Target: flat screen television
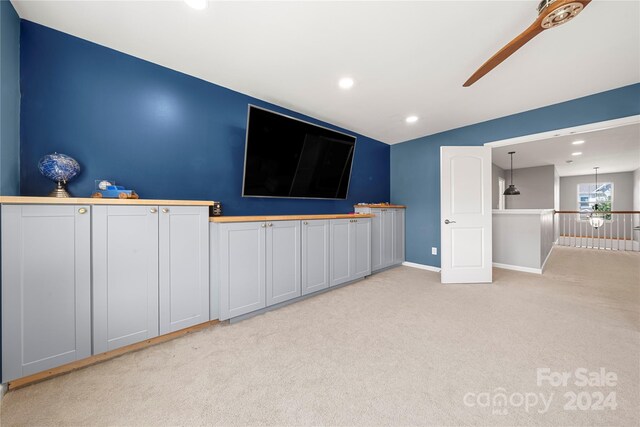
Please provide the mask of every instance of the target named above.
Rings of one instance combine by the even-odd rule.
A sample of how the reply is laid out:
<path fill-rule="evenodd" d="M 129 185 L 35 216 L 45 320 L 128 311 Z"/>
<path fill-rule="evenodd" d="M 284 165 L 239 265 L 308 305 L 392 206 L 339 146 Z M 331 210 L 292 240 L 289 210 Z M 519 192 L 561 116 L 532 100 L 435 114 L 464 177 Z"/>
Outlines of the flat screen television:
<path fill-rule="evenodd" d="M 269 197 L 335 199 L 347 199 L 348 190 L 356 139 L 355 137 L 253 106 L 249 106 L 245 151 L 243 190 L 243 197 Z"/>

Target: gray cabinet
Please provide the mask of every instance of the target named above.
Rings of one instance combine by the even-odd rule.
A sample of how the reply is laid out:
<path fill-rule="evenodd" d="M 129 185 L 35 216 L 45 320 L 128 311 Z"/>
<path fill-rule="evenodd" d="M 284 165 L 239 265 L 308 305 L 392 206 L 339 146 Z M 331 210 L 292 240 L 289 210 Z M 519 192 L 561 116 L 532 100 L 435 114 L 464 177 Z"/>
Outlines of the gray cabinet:
<path fill-rule="evenodd" d="M 362 218 L 358 219 L 339 219 L 330 221 L 330 254 L 331 258 L 330 273 L 330 286 L 334 286 L 364 277 L 371 273 L 371 221 L 367 218 Z"/>
<path fill-rule="evenodd" d="M 374 212 L 374 216 L 371 220 L 371 254 L 372 270 L 375 271 L 384 268 L 383 255 L 383 250 L 384 246 L 382 242 L 383 242 L 382 226 L 382 217 Z M 369 210 L 365 213 L 370 213 L 371 209 L 367 209 Z"/>
<path fill-rule="evenodd" d="M 310 220 L 302 222 L 302 294 L 306 295 L 329 287 L 330 269 L 330 262 L 329 258 L 330 254 L 330 222 L 327 220 Z"/>
<path fill-rule="evenodd" d="M 216 239 L 218 243 L 216 249 L 217 263 L 217 285 L 220 295 L 220 319 L 224 320 L 244 314 L 266 307 L 266 222 L 244 222 L 242 223 L 228 223 L 216 224 Z"/>
<path fill-rule="evenodd" d="M 301 239 L 300 235 L 301 223 L 298 219 L 291 221 L 276 221 L 267 223 L 266 232 L 266 306 L 277 304 L 301 296 Z"/>
<path fill-rule="evenodd" d="M 351 228 L 352 220 L 348 219 L 330 220 L 330 252 L 331 256 L 330 263 L 330 286 L 335 286 L 350 281 L 352 276 L 352 270 L 353 248 Z"/>
<path fill-rule="evenodd" d="M 370 219 L 366 219 L 355 219 L 351 226 L 353 235 L 353 243 L 354 247 L 353 256 L 353 271 L 352 280 L 364 277 L 371 274 L 371 241 L 370 237 L 371 223 Z"/>
<path fill-rule="evenodd" d="M 381 227 L 382 241 L 381 241 L 383 257 L 382 258 L 382 268 L 387 267 L 393 264 L 394 233 L 395 229 L 394 224 L 395 210 L 389 209 L 379 209 L 376 214 L 381 216 Z"/>
<path fill-rule="evenodd" d="M 91 356 L 91 327 L 90 306 L 91 290 L 90 229 L 91 223 L 89 206 L 64 205 L 51 206 L 33 205 L 2 205 L 2 250 L 2 378 L 4 382 Z"/>
<path fill-rule="evenodd" d="M 394 223 L 393 244 L 393 259 L 392 264 L 400 264 L 405 261 L 405 209 L 394 209 L 394 218 L 393 225 Z"/>
<path fill-rule="evenodd" d="M 405 209 L 401 208 L 380 208 L 356 207 L 356 212 L 375 214 L 371 221 L 371 249 L 372 271 L 380 270 L 394 265 L 401 264 L 405 259 Z"/>
<path fill-rule="evenodd" d="M 93 338 L 94 354 L 101 353 L 157 336 L 159 332 L 158 323 L 158 208 L 147 206 L 94 206 L 92 230 L 93 238 Z"/>
<path fill-rule="evenodd" d="M 367 276 L 371 273 L 371 222 L 369 218 L 323 220 L 284 220 L 261 222 L 215 223 L 211 225 L 212 253 L 212 289 L 219 289 L 219 302 L 220 320 L 226 320 L 290 300 Z"/>
<path fill-rule="evenodd" d="M 209 320 L 209 228 L 208 207 L 196 206 L 159 206 L 159 333 L 164 334 L 189 327 Z"/>

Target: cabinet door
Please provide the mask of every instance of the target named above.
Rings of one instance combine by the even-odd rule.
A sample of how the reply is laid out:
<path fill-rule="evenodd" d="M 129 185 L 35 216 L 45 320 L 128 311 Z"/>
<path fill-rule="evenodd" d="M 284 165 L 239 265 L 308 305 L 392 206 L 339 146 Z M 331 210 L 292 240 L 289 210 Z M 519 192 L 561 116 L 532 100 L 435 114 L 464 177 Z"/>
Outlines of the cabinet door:
<path fill-rule="evenodd" d="M 265 250 L 266 224 L 262 222 L 249 222 L 247 223 L 226 223 L 218 224 L 218 258 L 220 302 L 220 319 L 225 320 L 266 307 L 265 288 L 266 275 L 265 270 L 266 261 Z"/>
<path fill-rule="evenodd" d="M 394 241 L 393 248 L 394 246 L 394 264 L 400 264 L 405 261 L 405 213 L 404 209 L 394 209 L 395 212 L 394 217 L 394 231 L 393 235 Z"/>
<path fill-rule="evenodd" d="M 121 206 L 93 206 L 93 332 L 94 354 L 101 353 L 158 336 L 158 208 L 151 206 Z"/>
<path fill-rule="evenodd" d="M 384 246 L 382 228 L 382 224 L 383 222 L 381 209 L 371 209 L 369 212 L 375 215 L 371 220 L 371 269 L 374 271 L 384 268 L 383 261 L 383 250 Z"/>
<path fill-rule="evenodd" d="M 330 278 L 329 263 L 330 246 L 329 244 L 330 228 L 328 220 L 310 220 L 302 222 L 302 294 L 306 295 L 329 287 L 329 276 Z"/>
<path fill-rule="evenodd" d="M 331 275 L 330 286 L 335 286 L 350 281 L 352 276 L 352 270 L 353 266 L 352 259 L 353 244 L 351 242 L 352 236 L 350 224 L 354 220 L 346 219 L 338 219 L 336 220 L 330 220 L 330 269 Z"/>
<path fill-rule="evenodd" d="M 353 246 L 352 254 L 353 258 L 353 273 L 351 279 L 354 280 L 371 274 L 371 221 L 367 218 L 362 218 L 360 219 L 356 219 L 350 224 L 352 231 L 352 237 L 351 242 Z"/>
<path fill-rule="evenodd" d="M 91 324 L 90 211 L 89 206 L 59 205 L 2 205 L 2 380 L 5 382 L 91 356 Z"/>
<path fill-rule="evenodd" d="M 394 211 L 391 209 L 382 209 L 381 215 L 382 221 L 382 267 L 387 267 L 393 264 L 393 243 L 394 221 Z"/>
<path fill-rule="evenodd" d="M 301 295 L 301 272 L 300 268 L 301 252 L 301 238 L 300 234 L 301 224 L 299 220 L 296 221 L 276 221 L 267 223 L 266 236 L 266 304 L 268 306 L 286 301 Z"/>
<path fill-rule="evenodd" d="M 208 207 L 196 206 L 161 206 L 159 216 L 159 323 L 160 335 L 189 327 L 209 320 L 209 258 Z"/>

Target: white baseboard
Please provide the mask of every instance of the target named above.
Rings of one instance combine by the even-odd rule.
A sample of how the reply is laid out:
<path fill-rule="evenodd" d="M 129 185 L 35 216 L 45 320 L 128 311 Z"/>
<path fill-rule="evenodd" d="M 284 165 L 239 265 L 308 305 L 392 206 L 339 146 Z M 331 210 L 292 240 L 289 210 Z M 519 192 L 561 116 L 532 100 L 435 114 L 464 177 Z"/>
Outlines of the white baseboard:
<path fill-rule="evenodd" d="M 0 384 L 0 402 L 1 402 L 4 395 L 7 391 L 7 384 Z"/>
<path fill-rule="evenodd" d="M 526 267 L 511 265 L 507 264 L 497 263 L 493 262 L 493 267 L 504 269 L 517 271 L 538 274 L 542 274 L 542 269 L 538 268 L 538 269 L 534 268 Z"/>
<path fill-rule="evenodd" d="M 410 262 L 406 262 L 406 261 L 401 264 L 404 266 L 406 266 L 421 269 L 439 273 L 441 270 L 440 268 L 432 266 L 416 263 Z"/>
<path fill-rule="evenodd" d="M 554 248 L 554 246 L 552 246 L 543 263 L 541 267 L 541 272 L 543 272 L 546 264 Z"/>

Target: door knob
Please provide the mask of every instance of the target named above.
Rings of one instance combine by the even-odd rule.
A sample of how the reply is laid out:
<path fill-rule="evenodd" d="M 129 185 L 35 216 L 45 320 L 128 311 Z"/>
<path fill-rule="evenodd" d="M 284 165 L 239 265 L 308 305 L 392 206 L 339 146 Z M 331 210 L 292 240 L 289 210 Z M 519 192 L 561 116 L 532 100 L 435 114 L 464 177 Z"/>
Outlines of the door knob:
<path fill-rule="evenodd" d="M 308 225 L 308 222 L 306 221 L 303 222 L 304 225 Z"/>
<path fill-rule="evenodd" d="M 87 209 L 85 208 L 81 208 L 77 211 L 81 214 L 83 214 L 87 212 Z"/>
<path fill-rule="evenodd" d="M 456 223 L 456 221 L 451 221 L 447 219 L 446 218 L 444 222 L 445 224 Z"/>
<path fill-rule="evenodd" d="M 266 226 L 266 223 L 262 223 L 261 226 L 263 228 L 267 227 Z"/>
<path fill-rule="evenodd" d="M 164 213 L 168 213 L 169 211 L 169 209 L 167 208 L 163 208 L 162 211 Z"/>
<path fill-rule="evenodd" d="M 267 227 L 272 227 L 273 224 L 271 223 L 266 224 L 269 226 Z"/>
<path fill-rule="evenodd" d="M 157 211 L 157 209 L 155 208 L 151 208 L 150 211 L 152 213 L 156 213 Z"/>

